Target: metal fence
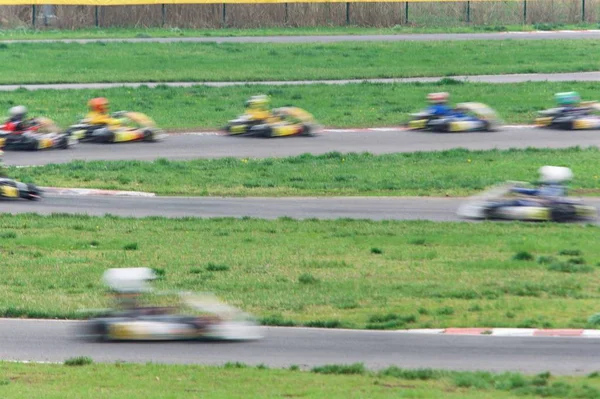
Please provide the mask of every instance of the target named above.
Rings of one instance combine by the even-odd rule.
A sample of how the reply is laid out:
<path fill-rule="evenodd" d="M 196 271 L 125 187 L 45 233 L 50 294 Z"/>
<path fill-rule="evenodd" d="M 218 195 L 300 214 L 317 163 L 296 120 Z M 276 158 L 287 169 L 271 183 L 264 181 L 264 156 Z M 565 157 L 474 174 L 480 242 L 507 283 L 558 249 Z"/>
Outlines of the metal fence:
<path fill-rule="evenodd" d="M 233 28 L 275 27 L 284 26 L 294 27 L 355 25 L 359 26 L 386 27 L 405 25 L 440 27 L 467 25 L 488 25 L 492 30 L 507 25 L 524 24 L 569 24 L 585 22 L 590 23 L 598 22 L 600 11 L 600 0 L 524 0 L 520 1 L 484 1 L 364 3 L 291 3 L 269 4 L 190 4 L 102 6 L 67 5 L 55 6 L 0 6 L 0 28 L 11 28 L 27 26 L 69 29 L 89 27 L 116 27 Z"/>

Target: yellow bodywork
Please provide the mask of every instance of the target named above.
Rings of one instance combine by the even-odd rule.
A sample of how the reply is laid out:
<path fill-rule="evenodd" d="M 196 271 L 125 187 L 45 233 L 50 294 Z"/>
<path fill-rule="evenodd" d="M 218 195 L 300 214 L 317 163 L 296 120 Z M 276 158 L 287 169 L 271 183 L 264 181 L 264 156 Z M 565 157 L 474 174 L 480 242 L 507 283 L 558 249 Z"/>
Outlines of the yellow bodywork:
<path fill-rule="evenodd" d="M 552 117 L 541 117 L 535 119 L 535 125 L 540 127 L 549 126 L 551 123 L 553 119 Z"/>
<path fill-rule="evenodd" d="M 416 129 L 423 129 L 425 128 L 427 123 L 427 119 L 418 119 L 416 120 L 411 120 L 409 123 L 409 128 Z"/>
<path fill-rule="evenodd" d="M 279 126 L 274 126 L 272 129 L 272 135 L 275 136 L 287 136 L 296 134 L 301 133 L 303 129 L 303 125 L 283 125 Z"/>
<path fill-rule="evenodd" d="M 140 139 L 144 137 L 144 133 L 138 130 L 118 130 L 114 132 L 115 136 L 114 137 L 114 142 L 121 142 L 132 141 Z"/>
<path fill-rule="evenodd" d="M 550 210 L 549 208 L 541 207 L 531 208 L 531 213 L 527 216 L 529 216 L 528 219 L 532 220 L 545 221 L 549 221 L 550 219 Z"/>
<path fill-rule="evenodd" d="M 0 186 L 0 189 L 2 193 L 2 196 L 7 197 L 14 198 L 18 198 L 19 196 L 19 192 L 17 188 L 12 186 L 2 185 L 4 186 Z"/>
<path fill-rule="evenodd" d="M 38 145 L 38 149 L 43 149 L 50 148 L 53 146 L 54 142 L 55 141 L 49 138 L 43 138 L 39 140 Z"/>

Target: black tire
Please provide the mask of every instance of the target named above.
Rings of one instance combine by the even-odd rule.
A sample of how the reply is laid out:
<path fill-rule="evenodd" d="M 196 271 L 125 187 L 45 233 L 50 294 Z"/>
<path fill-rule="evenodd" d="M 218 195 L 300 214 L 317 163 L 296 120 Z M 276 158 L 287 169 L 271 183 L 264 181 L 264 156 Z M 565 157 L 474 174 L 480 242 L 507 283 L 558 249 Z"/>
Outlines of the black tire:
<path fill-rule="evenodd" d="M 550 220 L 557 222 L 565 222 L 573 220 L 576 216 L 576 212 L 575 208 L 571 205 L 563 204 L 558 204 L 551 207 L 550 212 Z"/>
<path fill-rule="evenodd" d="M 302 131 L 301 136 L 312 137 L 316 136 L 315 135 L 312 131 L 311 127 L 309 126 L 303 126 L 303 130 Z"/>

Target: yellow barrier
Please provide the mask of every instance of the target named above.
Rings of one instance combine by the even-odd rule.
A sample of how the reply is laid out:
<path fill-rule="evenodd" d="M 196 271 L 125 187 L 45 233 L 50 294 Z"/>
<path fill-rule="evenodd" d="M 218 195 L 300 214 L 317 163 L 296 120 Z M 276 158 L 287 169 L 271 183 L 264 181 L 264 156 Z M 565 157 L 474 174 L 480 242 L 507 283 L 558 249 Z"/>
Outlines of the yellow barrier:
<path fill-rule="evenodd" d="M 138 5 L 187 4 L 273 4 L 296 3 L 389 3 L 408 3 L 431 2 L 523 2 L 523 0 L 0 0 L 0 5 L 76 5 L 99 6 Z M 541 0 L 528 0 L 531 1 L 543 1 Z"/>

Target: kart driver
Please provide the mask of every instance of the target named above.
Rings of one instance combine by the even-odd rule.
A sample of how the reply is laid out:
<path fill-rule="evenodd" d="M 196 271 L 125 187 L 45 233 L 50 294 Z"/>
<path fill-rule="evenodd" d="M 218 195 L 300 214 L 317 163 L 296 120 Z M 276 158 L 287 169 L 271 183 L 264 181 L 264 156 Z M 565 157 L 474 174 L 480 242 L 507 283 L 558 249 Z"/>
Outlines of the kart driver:
<path fill-rule="evenodd" d="M 250 116 L 254 120 L 261 121 L 266 120 L 274 116 L 273 115 L 268 108 L 270 104 L 270 100 L 268 96 L 264 95 L 256 95 L 258 96 L 253 96 L 245 102 L 246 114 Z"/>
<path fill-rule="evenodd" d="M 103 125 L 120 126 L 122 121 L 111 117 L 108 112 L 109 108 L 109 103 L 107 99 L 102 97 L 90 99 L 88 105 L 90 111 L 89 112 L 86 117 L 90 124 L 97 125 Z"/>
<path fill-rule="evenodd" d="M 518 194 L 546 199 L 567 196 L 567 191 L 566 187 L 563 183 L 569 181 L 572 177 L 572 172 L 569 168 L 552 166 L 545 166 L 539 169 L 540 178 L 538 187 L 530 189 L 526 188 L 518 187 L 513 188 L 512 191 Z"/>
<path fill-rule="evenodd" d="M 429 114 L 440 117 L 448 116 L 452 113 L 452 109 L 448 105 L 449 94 L 446 92 L 442 92 L 438 93 L 429 93 L 427 96 L 427 101 L 431 104 L 426 110 Z"/>
<path fill-rule="evenodd" d="M 21 134 L 25 132 L 30 127 L 27 118 L 27 107 L 21 105 L 10 108 L 9 113 L 9 118 L 2 127 L 2 130 L 8 131 L 12 134 Z"/>

